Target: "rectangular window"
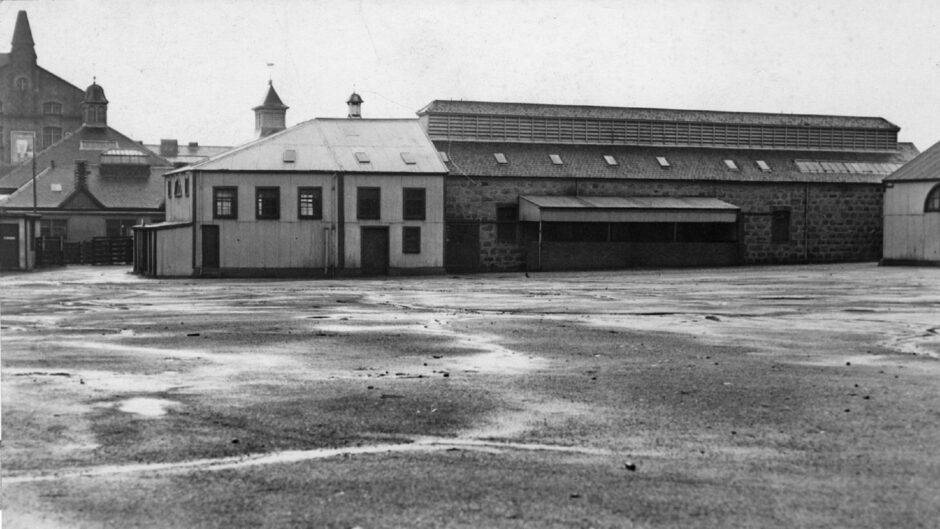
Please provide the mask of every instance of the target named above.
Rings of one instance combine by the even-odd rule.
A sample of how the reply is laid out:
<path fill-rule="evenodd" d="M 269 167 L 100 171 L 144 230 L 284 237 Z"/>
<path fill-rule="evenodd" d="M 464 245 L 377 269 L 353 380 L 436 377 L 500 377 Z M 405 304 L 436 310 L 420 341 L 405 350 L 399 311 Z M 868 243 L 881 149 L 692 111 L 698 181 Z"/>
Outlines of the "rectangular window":
<path fill-rule="evenodd" d="M 136 220 L 122 219 L 106 219 L 106 237 L 127 237 L 133 235 L 132 226 L 136 225 Z"/>
<path fill-rule="evenodd" d="M 43 148 L 47 148 L 62 139 L 62 127 L 43 127 L 42 132 Z"/>
<path fill-rule="evenodd" d="M 421 253 L 421 227 L 403 227 L 402 238 L 402 252 L 406 254 L 417 254 Z"/>
<path fill-rule="evenodd" d="M 190 191 L 190 181 L 189 176 L 186 176 L 184 180 L 184 192 L 186 197 L 189 197 Z"/>
<path fill-rule="evenodd" d="M 280 208 L 279 187 L 256 187 L 256 219 L 265 220 L 280 219 Z"/>
<path fill-rule="evenodd" d="M 40 237 L 59 237 L 66 241 L 67 237 L 67 219 L 40 219 Z"/>
<path fill-rule="evenodd" d="M 518 205 L 497 206 L 497 241 L 503 243 L 517 243 L 518 212 Z"/>
<path fill-rule="evenodd" d="M 322 219 L 322 187 L 303 187 L 298 189 L 298 219 Z"/>
<path fill-rule="evenodd" d="M 171 180 L 167 180 L 167 198 L 171 198 L 172 196 L 172 182 Z"/>
<path fill-rule="evenodd" d="M 63 108 L 61 103 L 55 102 L 43 102 L 43 113 L 46 115 L 61 115 L 63 112 Z"/>
<path fill-rule="evenodd" d="M 403 219 L 408 220 L 425 220 L 426 214 L 426 192 L 424 188 L 403 188 Z"/>
<path fill-rule="evenodd" d="M 213 187 L 213 219 L 237 219 L 238 215 L 237 187 Z"/>
<path fill-rule="evenodd" d="M 178 177 L 175 181 L 174 185 L 174 189 L 175 189 L 174 193 L 176 197 L 181 197 L 183 196 L 181 180 Z"/>
<path fill-rule="evenodd" d="M 785 209 L 776 210 L 771 213 L 771 239 L 773 243 L 785 243 L 790 241 L 790 211 Z"/>
<path fill-rule="evenodd" d="M 359 187 L 357 190 L 357 218 L 365 220 L 376 220 L 380 219 L 380 189 L 376 187 Z"/>

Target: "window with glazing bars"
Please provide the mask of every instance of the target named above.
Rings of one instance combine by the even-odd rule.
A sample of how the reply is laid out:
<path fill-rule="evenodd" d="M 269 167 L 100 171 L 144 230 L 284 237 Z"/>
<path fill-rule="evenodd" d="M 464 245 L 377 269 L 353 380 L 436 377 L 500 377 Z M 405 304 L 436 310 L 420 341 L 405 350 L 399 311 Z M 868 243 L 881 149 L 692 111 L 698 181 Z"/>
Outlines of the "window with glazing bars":
<path fill-rule="evenodd" d="M 940 185 L 937 185 L 930 191 L 925 202 L 925 212 L 940 212 Z"/>
<path fill-rule="evenodd" d="M 322 187 L 303 187 L 298 189 L 298 219 L 322 219 Z"/>
<path fill-rule="evenodd" d="M 236 219 L 238 211 L 237 204 L 237 187 L 213 187 L 213 219 Z"/>
<path fill-rule="evenodd" d="M 280 219 L 279 202 L 279 187 L 256 187 L 256 219 L 263 220 Z"/>
<path fill-rule="evenodd" d="M 421 253 L 421 227 L 412 227 L 403 227 L 402 232 L 402 253 L 409 254 L 417 254 Z"/>

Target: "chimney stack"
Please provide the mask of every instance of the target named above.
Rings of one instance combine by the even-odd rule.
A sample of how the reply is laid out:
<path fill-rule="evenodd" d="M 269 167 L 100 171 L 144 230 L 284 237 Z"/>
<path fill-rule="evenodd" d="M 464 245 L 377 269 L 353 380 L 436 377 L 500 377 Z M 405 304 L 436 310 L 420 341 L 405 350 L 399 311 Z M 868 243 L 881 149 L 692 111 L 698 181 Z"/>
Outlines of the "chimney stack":
<path fill-rule="evenodd" d="M 160 155 L 164 157 L 176 157 L 178 154 L 178 143 L 176 139 L 161 139 L 160 148 Z"/>
<path fill-rule="evenodd" d="M 87 160 L 76 160 L 75 165 L 75 184 L 76 190 L 83 190 L 87 188 Z"/>

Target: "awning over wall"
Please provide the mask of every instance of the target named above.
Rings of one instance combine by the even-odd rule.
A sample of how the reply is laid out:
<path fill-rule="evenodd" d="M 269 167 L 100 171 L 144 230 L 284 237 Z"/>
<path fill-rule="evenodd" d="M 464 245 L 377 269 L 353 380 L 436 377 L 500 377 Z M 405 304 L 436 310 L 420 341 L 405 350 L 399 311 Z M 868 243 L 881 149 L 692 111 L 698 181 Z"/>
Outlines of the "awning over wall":
<path fill-rule="evenodd" d="M 739 208 L 729 203 L 717 199 L 704 197 L 599 197 L 577 196 L 519 196 L 519 217 L 520 221 L 569 222 L 701 222 L 731 223 L 736 222 Z"/>

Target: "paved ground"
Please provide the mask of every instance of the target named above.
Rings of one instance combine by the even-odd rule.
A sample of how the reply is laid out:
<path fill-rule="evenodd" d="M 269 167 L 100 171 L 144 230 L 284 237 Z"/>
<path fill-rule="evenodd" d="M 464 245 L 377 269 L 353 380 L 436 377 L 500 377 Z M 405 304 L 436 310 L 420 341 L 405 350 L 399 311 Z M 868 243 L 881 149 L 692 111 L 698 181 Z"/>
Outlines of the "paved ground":
<path fill-rule="evenodd" d="M 940 268 L 884 268 L 863 264 L 670 271 L 488 275 L 411 279 L 320 281 L 144 280 L 120 268 L 76 267 L 0 278 L 2 302 L 3 521 L 8 528 L 73 527 L 365 527 L 939 527 L 940 513 Z"/>

